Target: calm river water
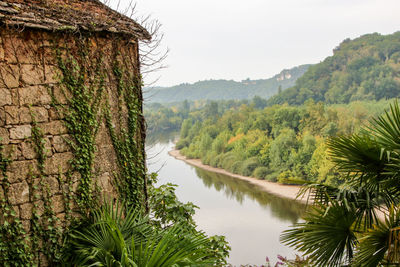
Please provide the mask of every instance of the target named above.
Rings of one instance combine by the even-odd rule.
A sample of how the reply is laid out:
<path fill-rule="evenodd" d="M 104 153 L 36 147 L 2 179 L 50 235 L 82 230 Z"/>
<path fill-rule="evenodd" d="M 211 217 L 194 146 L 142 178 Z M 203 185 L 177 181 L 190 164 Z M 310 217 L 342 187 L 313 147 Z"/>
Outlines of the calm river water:
<path fill-rule="evenodd" d="M 286 247 L 279 242 L 280 233 L 299 220 L 305 206 L 295 201 L 282 198 L 263 192 L 256 186 L 244 181 L 227 176 L 206 171 L 187 164 L 168 155 L 168 151 L 172 150 L 174 144 L 170 141 L 147 145 L 148 167 L 150 172 L 159 172 L 159 184 L 172 183 L 179 185 L 176 191 L 179 200 L 185 202 L 192 202 L 199 207 L 194 218 L 199 228 L 210 235 L 225 235 L 232 248 L 229 259 L 230 263 L 235 266 L 242 264 L 260 265 L 265 263 L 267 255 L 271 261 L 275 263 L 277 254 L 294 259 L 295 252 L 290 248 Z"/>

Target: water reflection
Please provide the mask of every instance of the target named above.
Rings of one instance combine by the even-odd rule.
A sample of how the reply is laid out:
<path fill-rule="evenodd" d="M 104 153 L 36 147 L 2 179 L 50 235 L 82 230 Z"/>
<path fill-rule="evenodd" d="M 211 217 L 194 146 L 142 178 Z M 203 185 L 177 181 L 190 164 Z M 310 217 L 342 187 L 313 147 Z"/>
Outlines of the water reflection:
<path fill-rule="evenodd" d="M 236 200 L 238 203 L 242 204 L 246 197 L 257 202 L 261 206 L 266 209 L 269 208 L 273 216 L 289 222 L 294 223 L 299 220 L 305 209 L 305 205 L 290 199 L 282 198 L 272 194 L 267 193 L 261 190 L 258 186 L 245 181 L 221 174 L 210 172 L 199 168 L 195 168 L 197 176 L 201 179 L 204 185 L 208 188 L 214 188 L 219 192 L 223 192 L 227 198 Z"/>
<path fill-rule="evenodd" d="M 176 192 L 180 201 L 185 202 L 190 201 L 199 207 L 194 217 L 199 229 L 210 235 L 225 235 L 232 248 L 229 258 L 229 262 L 236 266 L 243 264 L 251 264 L 259 266 L 265 263 L 265 256 L 275 260 L 278 254 L 292 259 L 296 253 L 292 248 L 286 247 L 279 242 L 280 234 L 296 221 L 300 220 L 300 216 L 305 206 L 297 202 L 266 193 L 257 186 L 246 181 L 196 168 L 186 163 L 168 155 L 168 151 L 173 149 L 174 143 L 157 142 L 150 146 L 147 142 L 147 160 L 149 172 L 158 172 L 159 184 L 172 183 L 178 185 Z M 174 135 L 164 136 L 163 140 L 174 140 Z"/>

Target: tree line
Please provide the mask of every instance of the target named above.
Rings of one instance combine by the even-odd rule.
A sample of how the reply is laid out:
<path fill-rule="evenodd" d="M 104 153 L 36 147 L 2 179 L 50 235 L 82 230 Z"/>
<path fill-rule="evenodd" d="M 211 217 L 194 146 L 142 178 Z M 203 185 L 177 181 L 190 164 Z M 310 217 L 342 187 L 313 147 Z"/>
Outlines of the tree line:
<path fill-rule="evenodd" d="M 219 114 L 218 102 L 211 103 L 207 108 L 189 114 L 182 124 L 180 132 L 180 138 L 176 146 L 187 158 L 200 158 L 204 164 L 225 169 L 231 172 L 247 176 L 252 176 L 262 179 L 284 183 L 320 182 L 333 185 L 340 184 L 342 178 L 335 168 L 333 163 L 329 160 L 326 141 L 330 137 L 340 135 L 348 135 L 358 132 L 362 125 L 368 125 L 370 117 L 381 114 L 388 105 L 388 101 L 361 101 L 348 104 L 332 105 L 327 105 L 321 102 L 317 103 L 311 100 L 300 106 L 276 105 L 269 107 L 257 108 L 257 98 L 250 103 L 241 105 L 237 108 L 230 108 Z M 200 112 L 204 116 L 198 116 Z"/>

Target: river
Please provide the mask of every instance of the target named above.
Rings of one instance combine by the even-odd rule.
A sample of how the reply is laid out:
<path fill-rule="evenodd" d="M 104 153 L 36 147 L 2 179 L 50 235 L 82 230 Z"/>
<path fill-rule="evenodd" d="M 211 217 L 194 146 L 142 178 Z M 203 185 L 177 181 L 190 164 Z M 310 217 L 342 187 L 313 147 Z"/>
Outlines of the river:
<path fill-rule="evenodd" d="M 293 259 L 296 253 L 290 248 L 283 245 L 279 242 L 280 233 L 299 220 L 304 209 L 304 205 L 292 200 L 275 196 L 263 191 L 255 185 L 232 177 L 203 170 L 187 164 L 168 155 L 168 151 L 172 150 L 174 145 L 169 139 L 148 145 L 146 149 L 148 158 L 148 168 L 150 172 L 158 172 L 159 184 L 172 183 L 178 185 L 176 193 L 181 202 L 192 202 L 199 207 L 194 218 L 199 228 L 210 235 L 224 235 L 232 248 L 228 262 L 237 267 L 242 264 L 263 265 L 267 256 L 274 263 L 278 254 Z"/>

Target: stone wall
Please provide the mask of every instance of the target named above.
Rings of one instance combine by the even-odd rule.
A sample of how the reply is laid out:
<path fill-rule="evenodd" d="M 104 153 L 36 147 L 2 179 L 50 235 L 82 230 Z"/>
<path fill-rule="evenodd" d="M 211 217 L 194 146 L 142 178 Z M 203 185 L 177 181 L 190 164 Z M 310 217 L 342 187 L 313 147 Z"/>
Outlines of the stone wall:
<path fill-rule="evenodd" d="M 67 58 L 70 53 L 79 53 L 79 35 L 71 34 L 50 33 L 27 30 L 21 31 L 2 28 L 0 32 L 0 135 L 3 148 L 2 155 L 11 160 L 6 172 L 9 185 L 5 191 L 4 177 L 0 173 L 0 199 L 8 201 L 15 211 L 16 217 L 21 219 L 25 230 L 29 233 L 31 229 L 33 204 L 36 204 L 39 216 L 44 211 L 42 195 L 34 198 L 35 190 L 40 193 L 40 186 L 48 185 L 55 215 L 60 219 L 60 224 L 65 227 L 65 192 L 74 195 L 81 179 L 77 173 L 71 174 L 72 180 L 70 185 L 63 183 L 63 178 L 70 169 L 70 161 L 74 156 L 74 151 L 71 145 L 71 135 L 66 126 L 63 115 L 59 110 L 69 104 L 68 93 L 60 82 L 62 74 L 57 61 L 57 50 L 62 58 Z M 107 101 L 111 110 L 111 114 L 123 114 L 112 118 L 113 124 L 119 131 L 125 127 L 126 121 L 124 110 L 120 106 L 116 81 L 113 75 L 113 59 L 110 55 L 114 55 L 125 63 L 125 68 L 136 76 L 139 76 L 138 59 L 138 47 L 136 42 L 126 41 L 117 36 L 97 34 L 87 39 L 92 54 L 88 58 L 104 55 L 103 68 L 106 72 L 105 83 L 106 93 L 101 101 Z M 100 125 L 96 138 L 96 149 L 93 167 L 94 186 L 99 186 L 101 194 L 117 195 L 114 176 L 118 168 L 116 156 L 104 116 L 99 116 Z M 32 138 L 32 132 L 34 125 L 42 131 L 45 150 L 44 176 L 39 178 L 38 161 L 38 153 Z M 144 124 L 143 119 L 139 113 L 138 118 L 140 122 L 138 143 L 143 142 L 144 136 Z M 73 210 L 76 206 L 72 196 L 70 204 Z M 66 185 L 72 187 L 64 191 Z M 45 183 L 39 184 L 42 178 Z"/>

